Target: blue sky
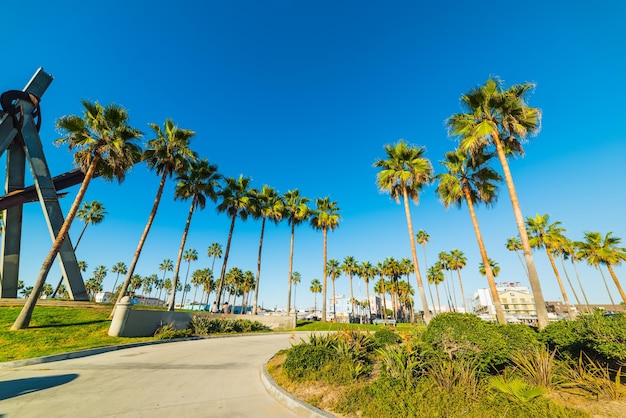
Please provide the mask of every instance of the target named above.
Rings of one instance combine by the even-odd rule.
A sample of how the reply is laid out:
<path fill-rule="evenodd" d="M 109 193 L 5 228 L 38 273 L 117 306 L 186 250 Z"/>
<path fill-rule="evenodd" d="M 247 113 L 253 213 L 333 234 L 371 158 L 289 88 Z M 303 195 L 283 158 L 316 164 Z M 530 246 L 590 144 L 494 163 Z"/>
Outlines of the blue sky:
<path fill-rule="evenodd" d="M 445 118 L 460 111 L 459 96 L 496 74 L 508 85 L 529 81 L 537 84 L 528 104 L 543 109 L 542 131 L 525 146 L 526 157 L 510 162 L 524 216 L 549 213 L 552 221 L 561 221 L 570 239 L 582 239 L 583 231 L 609 232 L 626 239 L 624 216 L 626 135 L 622 127 L 626 116 L 626 63 L 623 56 L 625 5 L 618 1 L 596 2 L 592 7 L 573 6 L 571 2 L 526 1 L 523 7 L 502 2 L 326 1 L 111 1 L 103 3 L 64 2 L 10 2 L 3 7 L 3 22 L 18 22 L 4 34 L 0 90 L 21 89 L 40 65 L 55 77 L 42 102 L 43 126 L 40 134 L 54 176 L 74 168 L 67 148 L 56 148 L 54 122 L 61 115 L 81 113 L 80 99 L 119 103 L 128 109 L 132 123 L 151 137 L 148 122 L 161 123 L 169 116 L 180 126 L 197 132 L 191 148 L 217 165 L 224 176 L 251 176 L 255 188 L 268 184 L 282 193 L 297 188 L 310 199 L 327 196 L 338 202 L 343 219 L 338 229 L 329 235 L 329 258 L 343 259 L 347 255 L 376 264 L 388 257 L 411 257 L 403 208 L 376 190 L 373 162 L 384 155 L 383 146 L 401 139 L 425 147 L 437 173 L 442 171 L 439 160 L 456 145 L 444 129 Z M 109 212 L 102 224 L 89 227 L 77 251 L 77 258 L 88 262 L 87 280 L 97 265 L 129 264 L 156 194 L 159 179 L 143 165 L 137 165 L 122 185 L 94 180 L 85 199 L 101 201 Z M 430 186 L 422 193 L 419 206 L 412 206 L 413 226 L 431 234 L 426 256 L 430 265 L 440 251 L 463 250 L 469 261 L 462 274 L 467 295 L 487 282 L 478 272 L 479 254 L 467 210 L 444 209 Z M 158 266 L 166 257 L 175 261 L 189 204 L 173 200 L 174 182 L 170 182 L 136 271 L 140 275 L 159 274 Z M 488 252 L 501 266 L 500 280 L 527 283 L 516 255 L 504 249 L 506 239 L 517 234 L 506 186 L 502 185 L 497 206 L 477 212 Z M 267 227 L 259 301 L 268 307 L 286 305 L 290 227 L 285 223 Z M 294 267 L 304 278 L 297 291 L 297 306 L 313 306 L 310 281 L 322 277 L 322 235 L 305 224 L 296 229 Z M 38 203 L 26 205 L 20 279 L 32 284 L 51 243 Z M 226 243 L 229 220 L 212 205 L 194 215 L 187 245 L 201 254 L 191 270 L 211 266 L 205 252 L 212 242 Z M 255 272 L 260 222 L 237 222 L 228 265 Z M 535 258 L 546 300 L 562 299 L 545 253 L 537 252 Z M 578 267 L 592 302 L 610 302 L 596 269 Z M 347 277 L 337 279 L 337 293 L 349 294 Z M 66 212 L 77 190 L 75 186 L 61 204 Z M 78 220 L 71 231 L 74 242 L 83 226 Z M 110 273 L 103 284 L 108 291 L 116 277 Z M 54 265 L 49 282 L 56 282 L 60 270 Z M 356 297 L 364 298 L 364 287 L 355 283 Z M 626 271 L 622 265 L 615 270 L 624 282 Z M 619 299 L 613 283 L 609 283 L 615 299 Z"/>

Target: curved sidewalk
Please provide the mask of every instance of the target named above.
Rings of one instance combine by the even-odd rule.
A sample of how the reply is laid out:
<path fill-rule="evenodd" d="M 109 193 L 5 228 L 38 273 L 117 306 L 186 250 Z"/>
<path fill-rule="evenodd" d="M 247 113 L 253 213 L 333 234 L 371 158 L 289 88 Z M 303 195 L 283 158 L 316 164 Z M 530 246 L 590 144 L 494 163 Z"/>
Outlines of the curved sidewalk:
<path fill-rule="evenodd" d="M 168 417 L 172 416 L 191 417 L 274 417 L 319 416 L 313 408 L 304 408 L 304 404 L 274 388 L 261 371 L 263 364 L 275 353 L 308 334 L 262 334 L 172 342 L 167 344 L 154 344 L 114 350 L 92 356 L 0 369 L 0 417 Z M 263 380 L 269 387 L 265 390 Z M 272 397 L 267 390 L 274 392 Z"/>

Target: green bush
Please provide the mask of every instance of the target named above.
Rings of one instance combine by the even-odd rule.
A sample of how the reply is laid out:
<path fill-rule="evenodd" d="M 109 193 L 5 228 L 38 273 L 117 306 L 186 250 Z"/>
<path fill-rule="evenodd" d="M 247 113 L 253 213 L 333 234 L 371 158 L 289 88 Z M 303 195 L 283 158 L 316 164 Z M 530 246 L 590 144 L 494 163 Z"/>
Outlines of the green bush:
<path fill-rule="evenodd" d="M 537 349 L 543 346 L 539 340 L 539 334 L 536 328 L 523 324 L 505 324 L 496 326 L 496 331 L 504 337 L 510 350 L 512 351 Z"/>
<path fill-rule="evenodd" d="M 245 319 L 238 319 L 234 320 L 228 319 L 212 318 L 208 315 L 201 315 L 194 315 L 190 324 L 190 327 L 194 335 L 207 335 L 215 333 L 240 333 L 262 331 L 266 331 L 269 329 L 266 326 L 257 321 L 252 321 Z"/>
<path fill-rule="evenodd" d="M 314 345 L 303 342 L 288 349 L 286 358 L 282 368 L 289 378 L 295 381 L 299 381 L 316 378 L 321 370 L 335 357 L 336 353 L 335 349 L 331 346 L 319 345 Z"/>
<path fill-rule="evenodd" d="M 557 349 L 562 356 L 575 360 L 579 358 L 581 350 L 592 359 L 605 362 L 615 367 L 626 362 L 626 315 L 620 314 L 605 317 L 601 312 L 597 312 L 592 315 L 583 316 L 573 322 L 564 320 L 550 324 L 541 332 L 540 337 L 551 349 Z"/>
<path fill-rule="evenodd" d="M 180 330 L 175 329 L 172 325 L 163 325 L 156 330 L 154 336 L 159 339 L 166 340 L 178 338 L 184 338 L 192 336 L 192 330 L 188 328 Z"/>
<path fill-rule="evenodd" d="M 401 342 L 402 340 L 396 332 L 389 328 L 384 327 L 374 332 L 373 337 L 378 347 L 384 347 L 390 344 L 395 344 Z"/>
<path fill-rule="evenodd" d="M 479 370 L 492 372 L 496 368 L 502 368 L 507 362 L 511 351 L 504 335 L 497 330 L 497 325 L 482 320 L 477 316 L 472 314 L 452 313 L 441 313 L 432 319 L 422 337 L 423 341 L 430 345 L 436 353 L 451 360 L 463 360 L 475 363 Z"/>

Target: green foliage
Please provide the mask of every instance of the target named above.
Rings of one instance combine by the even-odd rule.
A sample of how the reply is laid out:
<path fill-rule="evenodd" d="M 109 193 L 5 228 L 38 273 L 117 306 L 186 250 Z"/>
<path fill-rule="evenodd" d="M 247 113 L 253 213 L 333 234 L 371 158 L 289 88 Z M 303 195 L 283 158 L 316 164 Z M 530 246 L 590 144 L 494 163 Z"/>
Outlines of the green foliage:
<path fill-rule="evenodd" d="M 577 359 L 582 351 L 592 358 L 605 362 L 613 366 L 626 363 L 626 314 L 619 314 L 605 317 L 601 312 L 597 312 L 592 315 L 586 315 L 574 321 L 561 321 L 549 324 L 540 334 L 540 338 L 544 341 L 553 349 L 557 349 L 560 354 L 571 359 Z"/>
<path fill-rule="evenodd" d="M 543 345 L 539 342 L 539 334 L 536 328 L 523 324 L 504 324 L 502 325 L 496 325 L 496 330 L 504 337 L 511 352 L 519 350 L 525 350 L 539 348 Z"/>
<path fill-rule="evenodd" d="M 439 358 L 433 360 L 428 364 L 426 374 L 430 379 L 433 386 L 443 392 L 450 393 L 459 390 L 469 395 L 476 395 L 479 391 L 479 370 L 476 362 L 470 360 L 462 359 L 451 360 Z"/>
<path fill-rule="evenodd" d="M 581 352 L 577 363 L 568 369 L 567 377 L 568 379 L 564 387 L 574 393 L 585 396 L 593 397 L 598 400 L 602 399 L 617 400 L 626 399 L 626 387 L 621 383 L 622 375 L 622 371 L 621 367 L 612 373 L 608 367 L 596 362 L 588 356 Z"/>
<path fill-rule="evenodd" d="M 506 395 L 510 400 L 521 403 L 525 403 L 541 396 L 547 392 L 546 387 L 534 386 L 528 384 L 522 380 L 517 378 L 506 378 L 501 375 L 493 376 L 490 380 L 490 389 Z"/>
<path fill-rule="evenodd" d="M 217 333 L 240 333 L 264 331 L 269 330 L 266 326 L 257 321 L 252 321 L 245 319 L 236 319 L 236 320 L 216 318 L 211 318 L 209 315 L 203 314 L 194 315 L 190 324 L 190 327 L 194 335 L 207 335 Z"/>
<path fill-rule="evenodd" d="M 384 347 L 390 344 L 394 344 L 398 343 L 402 341 L 401 337 L 394 331 L 388 327 L 384 327 L 377 330 L 373 335 L 374 340 L 379 347 Z"/>
<path fill-rule="evenodd" d="M 410 351 L 405 347 L 395 344 L 376 350 L 381 362 L 383 372 L 390 377 L 397 380 L 407 388 L 415 386 L 417 378 L 423 369 L 424 363 L 416 351 Z"/>
<path fill-rule="evenodd" d="M 314 345 L 304 342 L 295 345 L 287 351 L 287 355 L 283 365 L 283 369 L 289 378 L 295 381 L 300 381 L 312 378 L 318 375 L 321 370 L 332 360 L 335 355 L 335 351 L 332 346 L 318 345 Z"/>
<path fill-rule="evenodd" d="M 480 371 L 492 371 L 496 368 L 502 368 L 508 360 L 510 350 L 507 340 L 504 335 L 498 332 L 497 325 L 484 321 L 472 314 L 452 313 L 441 313 L 432 319 L 422 337 L 424 342 L 428 343 L 440 355 L 452 360 L 462 360 L 475 363 Z"/>
<path fill-rule="evenodd" d="M 544 347 L 539 347 L 526 350 L 520 350 L 513 353 L 511 359 L 515 367 L 515 372 L 527 383 L 534 386 L 539 386 L 548 389 L 552 389 L 559 386 L 562 381 L 562 368 L 555 358 L 556 350 L 550 352 Z"/>
<path fill-rule="evenodd" d="M 192 330 L 188 328 L 179 330 L 175 329 L 172 325 L 167 325 L 167 324 L 158 328 L 155 333 L 154 336 L 159 339 L 163 340 L 167 340 L 179 338 L 184 338 L 192 336 Z"/>

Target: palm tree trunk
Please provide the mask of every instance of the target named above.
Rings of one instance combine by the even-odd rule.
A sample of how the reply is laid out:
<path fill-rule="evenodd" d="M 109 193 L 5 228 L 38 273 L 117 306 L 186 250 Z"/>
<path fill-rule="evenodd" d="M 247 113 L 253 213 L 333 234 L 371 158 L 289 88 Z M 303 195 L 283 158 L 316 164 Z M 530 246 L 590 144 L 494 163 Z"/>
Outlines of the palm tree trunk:
<path fill-rule="evenodd" d="M 288 287 L 287 310 L 287 315 L 289 316 L 291 312 L 291 298 L 292 284 L 293 262 L 294 243 L 295 229 L 295 222 L 292 222 L 291 228 L 290 247 L 289 267 L 288 278 Z"/>
<path fill-rule="evenodd" d="M 323 238 L 323 285 L 322 292 L 323 296 L 322 307 L 322 322 L 327 322 L 327 316 L 326 314 L 327 310 L 327 228 L 322 228 Z"/>
<path fill-rule="evenodd" d="M 517 255 L 520 262 L 522 266 L 526 276 L 528 277 L 528 271 L 526 265 L 525 265 L 523 260 L 521 256 L 518 251 L 519 250 L 515 250 L 516 255 Z"/>
<path fill-rule="evenodd" d="M 178 277 L 180 266 L 182 259 L 184 248 L 190 226 L 190 224 L 194 210 L 195 200 L 195 196 L 191 203 L 182 238 L 173 275 L 172 288 L 171 297 L 167 309 L 169 311 L 174 311 L 175 305 L 175 299 L 178 282 Z"/>
<path fill-rule="evenodd" d="M 231 242 L 233 234 L 236 219 L 237 215 L 236 214 L 232 216 L 227 243 L 226 249 L 224 255 L 224 259 L 222 267 L 218 289 L 217 296 L 217 302 L 218 308 L 220 305 L 224 284 L 224 280 L 226 272 L 227 264 Z"/>
<path fill-rule="evenodd" d="M 461 276 L 460 271 L 460 269 L 457 269 L 457 273 L 459 282 L 460 289 L 462 300 L 464 311 L 464 313 L 468 313 L 466 303 L 464 294 L 464 290 Z"/>
<path fill-rule="evenodd" d="M 567 295 L 561 279 L 557 269 L 550 251 L 546 248 L 546 252 L 558 282 L 561 293 L 567 310 L 569 319 L 574 321 L 575 316 L 571 309 Z"/>
<path fill-rule="evenodd" d="M 562 267 L 569 285 L 572 291 L 577 303 L 577 305 L 582 307 L 581 301 L 580 300 L 570 279 L 569 275 L 565 266 L 564 257 L 562 252 L 559 252 L 559 256 L 561 261 Z"/>
<path fill-rule="evenodd" d="M 143 247 L 156 215 L 162 195 L 167 176 L 169 172 L 168 170 L 164 170 L 159 185 L 152 209 L 147 222 L 145 226 L 132 260 L 128 269 L 127 274 L 117 298 L 116 303 L 110 315 L 110 319 L 114 315 L 115 309 L 117 305 L 125 295 L 133 275 Z"/>
<path fill-rule="evenodd" d="M 407 221 L 408 230 L 410 241 L 413 262 L 417 285 L 419 292 L 424 313 L 424 320 L 427 325 L 431 321 L 431 316 L 422 281 L 417 258 L 415 242 L 410 210 L 408 193 L 405 187 L 403 191 L 404 208 Z"/>
<path fill-rule="evenodd" d="M 438 303 L 439 313 L 441 313 L 441 309 L 440 296 L 438 290 L 438 285 L 440 284 L 435 284 L 436 290 L 437 299 Z"/>
<path fill-rule="evenodd" d="M 367 280 L 366 283 L 366 291 L 367 299 L 368 313 L 370 318 L 368 318 L 368 324 L 371 317 L 371 305 L 370 301 L 369 284 L 369 280 Z"/>
<path fill-rule="evenodd" d="M 427 285 L 431 301 L 433 307 L 434 309 L 435 303 L 432 292 L 432 287 L 429 281 L 427 279 Z M 426 275 L 428 271 L 428 267 L 426 253 L 426 246 L 424 243 L 423 247 L 424 255 L 424 261 L 425 269 Z"/>
<path fill-rule="evenodd" d="M 354 299 L 353 292 L 352 273 L 349 273 L 350 291 L 351 299 L 351 311 L 350 315 L 351 317 L 354 311 Z"/>
<path fill-rule="evenodd" d="M 574 268 L 578 283 L 582 294 L 586 304 L 586 309 L 587 313 L 591 313 L 592 311 L 587 297 L 579 275 L 578 272 L 574 259 L 572 257 L 571 262 Z"/>
<path fill-rule="evenodd" d="M 196 300 L 198 285 L 194 285 L 194 293 L 192 305 L 192 311 L 196 306 Z"/>
<path fill-rule="evenodd" d="M 336 306 L 335 287 L 335 277 L 331 277 L 332 286 L 333 302 L 333 320 L 335 321 L 337 320 L 336 315 Z"/>
<path fill-rule="evenodd" d="M 494 133 L 492 137 L 495 144 L 498 157 L 501 163 L 511 202 L 522 245 L 523 252 L 527 267 L 528 273 L 528 277 L 534 297 L 539 329 L 543 329 L 548 323 L 548 319 L 547 310 L 537 271 L 535 266 L 531 247 L 529 241 L 526 228 L 525 223 L 508 163 L 503 146 L 498 135 Z"/>
<path fill-rule="evenodd" d="M 91 180 L 94 175 L 96 167 L 101 158 L 97 153 L 93 158 L 88 168 L 84 179 L 72 205 L 54 241 L 51 249 L 44 261 L 32 290 L 21 311 L 16 320 L 10 329 L 13 330 L 20 330 L 28 327 L 31 319 L 34 308 L 45 283 L 49 271 L 67 235 Z"/>
<path fill-rule="evenodd" d="M 612 267 L 612 265 L 607 263 L 606 265 L 609 272 L 621 296 L 624 303 L 626 303 L 626 295 L 623 290 L 619 281 Z"/>
<path fill-rule="evenodd" d="M 608 286 L 608 284 L 602 270 L 601 269 L 599 265 L 596 265 L 596 267 L 599 271 L 601 274 L 601 276 L 608 294 L 609 298 L 614 309 L 616 310 L 616 305 L 612 297 L 612 295 Z"/>
<path fill-rule="evenodd" d="M 257 315 L 259 288 L 261 268 L 261 259 L 263 242 L 266 219 L 267 218 L 263 217 L 260 238 L 259 243 L 259 247 L 257 265 L 256 283 L 255 288 L 255 292 L 254 303 L 252 311 L 252 315 Z"/>
<path fill-rule="evenodd" d="M 484 267 L 491 295 L 495 310 L 498 323 L 502 324 L 506 324 L 506 319 L 497 289 L 493 273 L 484 244 L 471 197 L 468 189 L 464 190 L 464 191 L 474 230 L 478 242 L 479 250 Z"/>

